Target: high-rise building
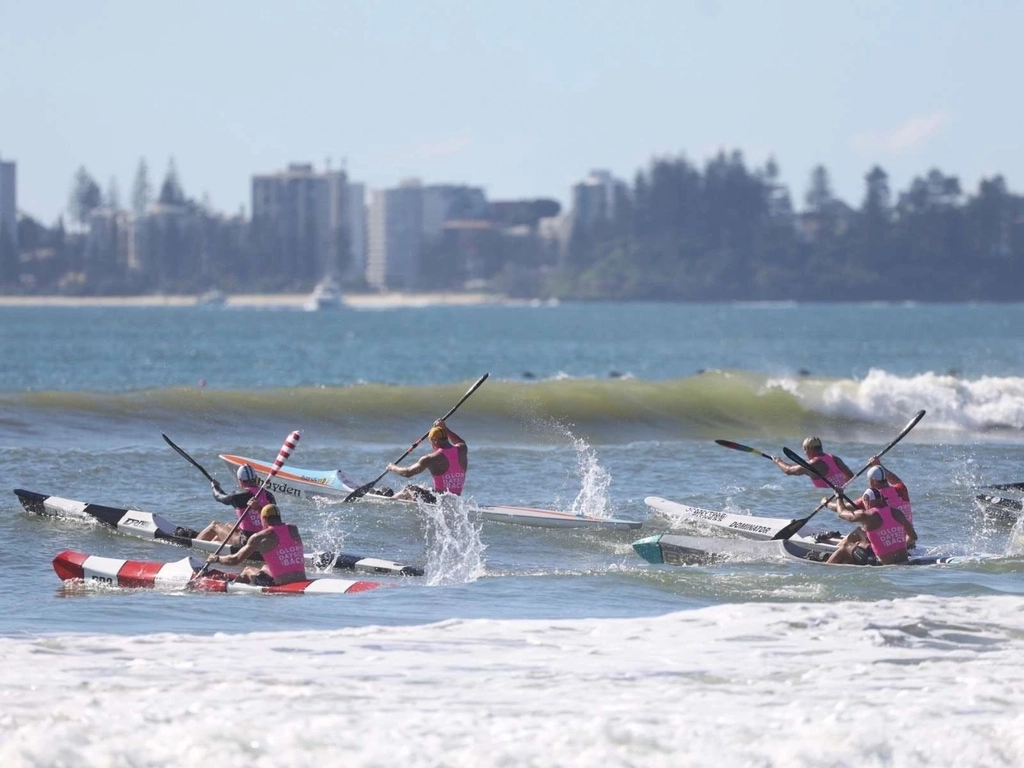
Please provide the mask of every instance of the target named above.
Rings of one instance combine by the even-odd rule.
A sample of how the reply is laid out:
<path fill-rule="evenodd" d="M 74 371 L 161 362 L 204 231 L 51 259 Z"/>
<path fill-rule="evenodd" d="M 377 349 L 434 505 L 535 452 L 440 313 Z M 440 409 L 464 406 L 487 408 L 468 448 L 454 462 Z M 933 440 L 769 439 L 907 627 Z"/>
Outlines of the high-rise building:
<path fill-rule="evenodd" d="M 422 186 L 418 180 L 408 180 L 396 189 L 374 191 L 371 196 L 367 217 L 368 223 L 368 238 L 366 279 L 371 286 L 384 290 L 399 288 L 410 289 L 417 287 L 420 276 L 420 257 L 424 247 L 442 236 L 446 221 L 483 219 L 487 216 L 488 204 L 483 189 L 461 185 L 436 185 Z"/>
<path fill-rule="evenodd" d="M 588 228 L 598 221 L 614 219 L 616 213 L 616 206 L 620 196 L 628 194 L 628 188 L 624 182 L 615 178 L 607 171 L 595 170 L 585 179 L 573 186 L 572 193 L 573 201 L 572 214 L 575 225 Z"/>
<path fill-rule="evenodd" d="M 365 262 L 362 217 L 362 205 L 355 209 L 353 204 L 356 193 L 350 185 L 345 170 L 317 172 L 311 164 L 290 164 L 285 171 L 269 174 L 254 175 L 252 179 L 252 218 L 254 235 L 261 249 L 259 268 L 273 270 L 283 275 L 286 279 L 306 282 L 319 279 L 325 275 L 338 276 L 345 248 L 349 249 L 353 263 Z"/>
<path fill-rule="evenodd" d="M 370 286 L 383 290 L 403 289 L 407 290 L 415 287 L 419 276 L 419 262 L 422 243 L 423 189 L 418 180 L 405 181 L 398 189 L 374 190 L 371 195 L 367 218 L 368 248 L 366 279 Z"/>
<path fill-rule="evenodd" d="M 349 182 L 347 186 L 346 215 L 347 221 L 347 234 L 350 259 L 345 274 L 352 277 L 365 277 L 367 262 L 367 231 L 365 189 L 365 184 Z"/>
<path fill-rule="evenodd" d="M 14 161 L 5 161 L 0 158 L 0 223 L 16 250 L 18 246 L 16 175 L 16 165 Z"/>

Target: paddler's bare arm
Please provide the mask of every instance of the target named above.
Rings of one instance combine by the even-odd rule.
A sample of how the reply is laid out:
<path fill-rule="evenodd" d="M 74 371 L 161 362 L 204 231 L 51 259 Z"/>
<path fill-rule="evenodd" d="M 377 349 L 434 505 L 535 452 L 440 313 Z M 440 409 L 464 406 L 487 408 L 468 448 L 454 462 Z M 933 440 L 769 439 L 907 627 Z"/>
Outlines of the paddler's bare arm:
<path fill-rule="evenodd" d="M 262 554 L 273 548 L 277 542 L 277 537 L 275 532 L 271 530 L 266 530 L 257 533 L 250 537 L 246 544 L 236 552 L 231 554 L 211 555 L 207 562 L 229 565 L 238 565 L 244 562 L 256 553 Z"/>
<path fill-rule="evenodd" d="M 778 457 L 772 457 L 773 462 L 787 475 L 799 475 L 808 474 L 806 470 L 801 466 L 796 464 L 788 464 Z"/>
<path fill-rule="evenodd" d="M 453 447 L 458 447 L 465 446 L 465 441 L 450 428 L 446 424 L 443 420 L 438 419 L 435 423 L 435 426 L 439 426 L 445 429 L 449 441 Z"/>
<path fill-rule="evenodd" d="M 409 478 L 422 472 L 429 469 L 434 455 L 430 454 L 421 458 L 414 463 L 406 467 L 402 467 L 396 464 L 389 464 L 387 470 L 402 477 Z"/>
<path fill-rule="evenodd" d="M 828 497 L 823 498 L 821 503 L 829 508 L 834 510 L 840 518 L 852 522 L 857 522 L 856 514 L 862 512 L 861 508 L 853 504 L 848 503 L 843 496 L 836 496 L 831 502 Z"/>

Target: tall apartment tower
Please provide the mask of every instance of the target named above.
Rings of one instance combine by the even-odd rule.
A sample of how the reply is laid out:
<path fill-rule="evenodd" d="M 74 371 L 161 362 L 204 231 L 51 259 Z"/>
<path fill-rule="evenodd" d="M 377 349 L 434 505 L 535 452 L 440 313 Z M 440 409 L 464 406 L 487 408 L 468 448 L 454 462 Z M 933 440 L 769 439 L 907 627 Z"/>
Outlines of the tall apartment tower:
<path fill-rule="evenodd" d="M 347 196 L 345 204 L 347 227 L 346 232 L 350 259 L 345 274 L 351 277 L 365 276 L 367 264 L 367 216 L 364 184 L 349 182 L 347 186 Z"/>
<path fill-rule="evenodd" d="M 301 281 L 318 280 L 325 275 L 340 276 L 346 248 L 349 256 L 349 266 L 365 261 L 363 207 L 353 208 L 354 187 L 363 185 L 350 185 L 345 170 L 316 172 L 311 164 L 290 164 L 285 171 L 252 176 L 252 215 L 253 229 L 261 250 L 261 266 Z"/>
<path fill-rule="evenodd" d="M 488 205 L 483 189 L 460 185 L 436 185 L 422 186 L 418 180 L 408 180 L 396 189 L 378 190 L 372 192 L 367 216 L 368 226 L 368 257 L 365 280 L 373 287 L 384 290 L 417 288 L 420 277 L 420 259 L 423 248 L 436 238 L 441 236 L 445 222 L 454 219 L 480 219 L 486 217 Z"/>
<path fill-rule="evenodd" d="M 368 244 L 366 278 L 368 284 L 381 290 L 410 289 L 415 288 L 419 275 L 419 260 L 422 243 L 423 191 L 419 181 L 412 180 L 403 183 L 399 188 L 372 191 L 367 218 Z"/>
<path fill-rule="evenodd" d="M 620 195 L 628 194 L 626 183 L 615 178 L 607 171 L 596 170 L 590 173 L 588 177 L 573 186 L 572 191 L 573 204 L 572 214 L 576 223 L 588 228 L 598 221 L 613 219 L 616 213 L 616 204 Z"/>
<path fill-rule="evenodd" d="M 0 223 L 16 250 L 18 246 L 17 209 L 16 180 L 16 165 L 14 161 L 5 161 L 0 158 Z"/>

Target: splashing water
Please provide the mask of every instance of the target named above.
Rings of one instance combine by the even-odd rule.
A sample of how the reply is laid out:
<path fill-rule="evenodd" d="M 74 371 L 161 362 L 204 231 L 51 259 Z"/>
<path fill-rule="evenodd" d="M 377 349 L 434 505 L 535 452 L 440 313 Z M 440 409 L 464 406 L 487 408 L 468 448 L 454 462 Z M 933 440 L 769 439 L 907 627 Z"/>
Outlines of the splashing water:
<path fill-rule="evenodd" d="M 1007 541 L 1006 551 L 1005 554 L 1009 557 L 1024 556 L 1024 515 L 1021 516 L 1013 526 Z"/>
<path fill-rule="evenodd" d="M 577 454 L 577 464 L 578 474 L 581 480 L 581 488 L 570 509 L 574 514 L 582 516 L 609 517 L 609 504 L 607 492 L 611 479 L 609 472 L 600 466 L 595 452 L 584 439 L 573 437 L 573 446 Z"/>
<path fill-rule="evenodd" d="M 318 498 L 314 500 L 316 525 L 309 528 L 306 536 L 307 542 L 307 551 L 328 551 L 335 550 L 340 551 L 344 546 L 346 530 L 345 522 L 335 511 L 334 506 L 326 499 Z"/>
<path fill-rule="evenodd" d="M 437 504 L 418 503 L 424 516 L 427 560 L 425 570 L 427 584 L 433 585 L 465 583 L 475 581 L 485 573 L 483 553 L 486 548 L 480 538 L 480 519 L 473 513 L 473 507 L 470 500 L 446 494 L 439 499 Z"/>

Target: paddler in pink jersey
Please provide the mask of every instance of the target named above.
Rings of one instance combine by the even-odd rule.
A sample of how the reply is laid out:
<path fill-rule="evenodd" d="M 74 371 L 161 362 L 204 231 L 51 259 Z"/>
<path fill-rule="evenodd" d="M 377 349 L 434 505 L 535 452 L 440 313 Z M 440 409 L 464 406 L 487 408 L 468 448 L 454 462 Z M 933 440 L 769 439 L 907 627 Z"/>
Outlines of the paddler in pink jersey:
<path fill-rule="evenodd" d="M 884 497 L 891 508 L 900 510 L 912 525 L 913 523 L 913 512 L 908 490 L 900 478 L 889 469 L 882 466 L 876 456 L 869 461 L 870 468 L 867 474 L 870 487 L 879 491 Z M 914 544 L 908 544 L 908 548 L 912 548 Z"/>
<path fill-rule="evenodd" d="M 834 508 L 841 519 L 858 524 L 859 529 L 848 535 L 826 562 L 832 564 L 883 565 L 906 563 L 908 559 L 908 545 L 916 543 L 917 535 L 913 525 L 899 509 L 891 508 L 880 490 L 869 487 L 859 499 L 849 504 L 840 496 L 827 506 Z"/>
<path fill-rule="evenodd" d="M 409 485 L 392 498 L 411 500 L 421 499 L 429 503 L 436 503 L 438 494 L 446 492 L 461 496 L 468 467 L 468 449 L 464 440 L 447 427 L 444 421 L 439 419 L 434 424 L 428 434 L 433 450 L 414 463 L 404 468 L 392 463 L 388 465 L 387 470 L 403 477 L 408 478 L 428 470 L 433 478 L 433 488 L 429 490 L 415 485 Z"/>
<path fill-rule="evenodd" d="M 843 461 L 837 456 L 823 452 L 821 438 L 814 436 L 806 438 L 802 443 L 802 447 L 808 462 L 820 475 L 828 478 L 835 486 L 842 487 L 853 477 L 853 473 Z M 829 488 L 828 484 L 817 475 L 798 464 L 789 464 L 776 456 L 771 459 L 786 475 L 809 475 L 814 486 L 820 488 Z"/>
<path fill-rule="evenodd" d="M 228 543 L 231 546 L 243 546 L 248 538 L 262 530 L 263 526 L 260 516 L 260 511 L 265 505 L 277 503 L 274 497 L 267 489 L 260 490 L 260 481 L 254 469 L 248 464 L 244 464 L 238 468 L 236 475 L 240 490 L 226 494 L 216 480 L 211 483 L 214 500 L 234 508 L 237 516 L 243 518 Z M 234 525 L 214 520 L 192 538 L 209 541 L 222 541 L 231 531 Z M 190 533 L 184 528 L 179 535 Z"/>
<path fill-rule="evenodd" d="M 277 505 L 269 504 L 262 508 L 260 515 L 263 526 L 262 530 L 249 537 L 248 541 L 237 552 L 227 555 L 211 555 L 208 562 L 216 564 L 239 565 L 258 553 L 264 561 L 263 566 L 246 566 L 235 581 L 263 586 L 279 586 L 306 579 L 304 547 L 296 525 L 283 523 Z"/>

